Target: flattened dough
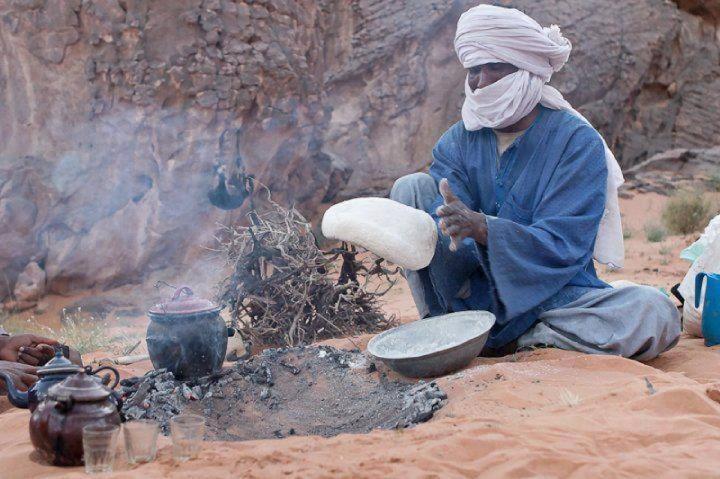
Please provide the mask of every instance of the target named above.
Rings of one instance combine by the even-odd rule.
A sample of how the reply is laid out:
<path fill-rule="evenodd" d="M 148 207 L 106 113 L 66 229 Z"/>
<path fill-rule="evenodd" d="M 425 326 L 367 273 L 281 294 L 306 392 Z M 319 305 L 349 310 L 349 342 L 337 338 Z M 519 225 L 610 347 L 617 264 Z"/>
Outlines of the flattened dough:
<path fill-rule="evenodd" d="M 428 213 L 385 198 L 366 197 L 353 199 L 336 204 L 327 210 L 322 221 L 322 232 L 326 237 L 351 243 L 364 248 L 408 270 L 418 270 L 428 266 L 433 257 L 437 240 L 437 230 L 436 223 Z"/>

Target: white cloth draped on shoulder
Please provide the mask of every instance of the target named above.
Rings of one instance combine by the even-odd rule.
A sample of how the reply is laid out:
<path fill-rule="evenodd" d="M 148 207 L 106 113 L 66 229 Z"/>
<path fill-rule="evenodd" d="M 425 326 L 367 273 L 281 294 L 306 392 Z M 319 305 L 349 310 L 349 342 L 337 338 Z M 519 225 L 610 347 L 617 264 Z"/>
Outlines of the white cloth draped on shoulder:
<path fill-rule="evenodd" d="M 509 63 L 515 65 L 519 70 L 484 88 L 472 90 L 466 78 L 465 87 L 465 99 L 462 109 L 462 117 L 466 129 L 471 131 L 487 128 L 501 129 L 514 124 L 529 114 L 538 103 L 552 109 L 565 110 L 587 122 L 585 118 L 566 101 L 558 90 L 547 84 L 553 73 L 559 71 L 567 61 L 572 48 L 571 43 L 563 37 L 558 26 L 544 28 L 529 16 L 515 9 L 485 5 L 480 5 L 468 10 L 459 18 L 455 39 L 455 47 L 459 60 L 465 68 L 492 63 Z M 618 199 L 618 189 L 624 181 L 622 172 L 613 154 L 603 139 L 608 174 L 605 209 L 595 243 L 594 257 L 598 262 L 621 268 L 624 262 L 624 245 Z"/>

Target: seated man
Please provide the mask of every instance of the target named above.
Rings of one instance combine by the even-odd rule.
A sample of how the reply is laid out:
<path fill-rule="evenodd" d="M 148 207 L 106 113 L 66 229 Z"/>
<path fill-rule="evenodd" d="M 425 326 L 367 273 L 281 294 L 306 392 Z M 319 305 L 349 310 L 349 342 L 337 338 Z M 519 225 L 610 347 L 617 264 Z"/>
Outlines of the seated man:
<path fill-rule="evenodd" d="M 481 5 L 461 15 L 454 45 L 467 74 L 462 120 L 450 128 L 435 145 L 430 174 L 418 173 L 398 179 L 392 190 L 390 198 L 434 215 L 441 233 L 431 265 L 420 271 L 405 272 L 421 317 L 465 310 L 489 310 L 498 318 L 487 342 L 485 354 L 504 354 L 523 346 L 545 345 L 591 353 L 602 353 L 647 360 L 676 345 L 680 332 L 679 312 L 670 300 L 655 288 L 636 286 L 614 289 L 596 277 L 593 259 L 620 267 L 624 256 L 616 192 L 623 179 L 616 161 L 597 131 L 564 100 L 559 92 L 546 84 L 567 60 L 572 47 L 556 26 L 545 29 L 519 10 Z"/>

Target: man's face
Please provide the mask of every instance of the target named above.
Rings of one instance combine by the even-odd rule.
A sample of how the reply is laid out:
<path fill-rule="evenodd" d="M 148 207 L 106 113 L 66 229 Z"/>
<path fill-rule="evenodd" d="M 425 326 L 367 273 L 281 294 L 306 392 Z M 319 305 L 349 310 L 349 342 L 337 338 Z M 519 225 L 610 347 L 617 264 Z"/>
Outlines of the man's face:
<path fill-rule="evenodd" d="M 518 71 L 517 67 L 508 63 L 490 63 L 473 67 L 468 69 L 468 82 L 470 87 L 473 91 L 479 88 L 483 88 L 494 83 L 506 76 Z"/>

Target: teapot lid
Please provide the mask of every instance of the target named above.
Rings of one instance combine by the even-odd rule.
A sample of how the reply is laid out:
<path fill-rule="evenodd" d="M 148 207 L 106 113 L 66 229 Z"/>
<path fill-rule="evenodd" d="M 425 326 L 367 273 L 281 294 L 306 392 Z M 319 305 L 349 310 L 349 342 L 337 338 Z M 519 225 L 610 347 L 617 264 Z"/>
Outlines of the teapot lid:
<path fill-rule="evenodd" d="M 62 397 L 68 397 L 77 402 L 92 402 L 104 400 L 110 396 L 111 392 L 106 388 L 95 378 L 89 375 L 84 370 L 76 374 L 70 376 L 61 382 L 51 387 L 48 391 L 48 395 L 55 399 Z"/>
<path fill-rule="evenodd" d="M 51 374 L 71 374 L 79 372 L 84 369 L 80 366 L 74 364 L 67 358 L 63 354 L 63 346 L 59 347 L 55 347 L 55 356 L 42 367 L 37 370 L 38 376 L 43 376 Z"/>
<path fill-rule="evenodd" d="M 157 304 L 149 310 L 149 314 L 154 315 L 189 315 L 219 310 L 219 308 L 216 304 L 209 300 L 201 298 L 195 296 L 192 290 L 188 286 L 184 286 L 177 289 L 172 297 L 169 301 Z"/>

